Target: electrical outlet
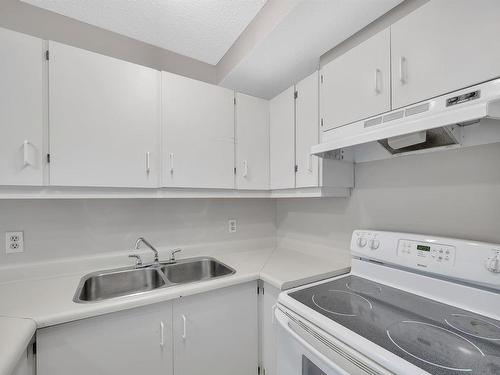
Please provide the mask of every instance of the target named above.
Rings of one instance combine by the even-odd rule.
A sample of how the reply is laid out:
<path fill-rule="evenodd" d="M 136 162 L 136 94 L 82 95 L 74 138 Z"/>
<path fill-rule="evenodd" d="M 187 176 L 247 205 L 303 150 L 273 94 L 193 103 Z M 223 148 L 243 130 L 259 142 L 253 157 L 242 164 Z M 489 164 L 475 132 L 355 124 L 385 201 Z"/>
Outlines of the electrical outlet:
<path fill-rule="evenodd" d="M 6 252 L 7 254 L 12 253 L 19 253 L 24 252 L 24 244 L 23 233 L 22 231 L 18 231 L 16 232 L 5 232 L 5 244 Z"/>
<path fill-rule="evenodd" d="M 229 219 L 228 222 L 228 227 L 229 233 L 233 233 L 237 231 L 237 223 L 236 219 Z"/>

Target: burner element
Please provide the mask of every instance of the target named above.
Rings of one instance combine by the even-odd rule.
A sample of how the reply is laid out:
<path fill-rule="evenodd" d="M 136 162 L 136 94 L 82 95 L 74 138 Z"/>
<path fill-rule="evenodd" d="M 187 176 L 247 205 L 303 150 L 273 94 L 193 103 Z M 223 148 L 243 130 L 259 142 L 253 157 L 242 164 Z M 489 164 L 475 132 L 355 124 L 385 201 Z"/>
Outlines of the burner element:
<path fill-rule="evenodd" d="M 465 334 L 478 338 L 487 340 L 500 341 L 500 328 L 498 325 L 491 323 L 479 318 L 477 318 L 463 314 L 452 314 L 444 320 L 448 325 L 457 330 Z"/>
<path fill-rule="evenodd" d="M 376 295 L 381 293 L 381 288 L 378 286 L 368 281 L 362 279 L 356 278 L 352 278 L 354 279 L 349 280 L 346 284 L 347 289 L 357 293 L 367 294 L 372 295 Z"/>
<path fill-rule="evenodd" d="M 352 292 L 339 290 L 329 290 L 326 292 L 322 292 L 317 294 L 313 294 L 312 299 L 313 303 L 320 309 L 332 314 L 352 317 L 360 315 L 364 312 L 372 309 L 372 305 L 369 300 Z"/>
<path fill-rule="evenodd" d="M 464 372 L 471 372 L 474 367 L 484 359 L 485 355 L 477 346 L 466 338 L 448 329 L 427 323 L 415 321 L 403 321 L 393 325 L 386 331 L 389 338 L 395 346 L 408 355 L 418 360 L 437 367 L 453 371 Z"/>

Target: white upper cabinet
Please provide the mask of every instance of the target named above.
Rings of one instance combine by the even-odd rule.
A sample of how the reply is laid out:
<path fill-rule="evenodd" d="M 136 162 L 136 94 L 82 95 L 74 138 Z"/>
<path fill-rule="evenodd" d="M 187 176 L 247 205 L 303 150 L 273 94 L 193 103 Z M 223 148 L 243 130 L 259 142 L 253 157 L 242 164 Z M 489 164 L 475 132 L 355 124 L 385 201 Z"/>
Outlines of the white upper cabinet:
<path fill-rule="evenodd" d="M 0 29 L 0 185 L 43 185 L 43 121 L 44 117 L 43 96 L 44 46 L 43 40 L 8 30 Z"/>
<path fill-rule="evenodd" d="M 500 51 L 498 39 L 500 32 L 500 2 L 496 0 L 432 0 L 391 26 L 392 44 L 393 108 L 397 108 L 498 77 L 500 73 Z"/>
<path fill-rule="evenodd" d="M 338 127 L 353 122 L 387 111 L 391 110 L 390 93 L 390 30 L 386 29 L 327 64 L 321 70 L 322 79 L 320 95 L 321 99 L 320 108 L 323 121 L 323 131 Z"/>
<path fill-rule="evenodd" d="M 287 189 L 295 187 L 295 114 L 294 85 L 274 98 L 270 102 L 270 185 L 271 189 Z"/>
<path fill-rule="evenodd" d="M 160 167 L 161 77 L 159 71 L 58 43 L 50 42 L 49 80 L 50 130 L 50 184 L 61 186 L 155 187 L 159 185 Z"/>
<path fill-rule="evenodd" d="M 174 374 L 179 375 L 253 375 L 257 374 L 258 354 L 258 323 L 257 286 L 255 282 L 248 283 L 212 291 L 207 293 L 184 297 L 174 301 L 173 315 Z"/>
<path fill-rule="evenodd" d="M 163 158 L 164 186 L 170 187 L 234 189 L 234 92 L 224 88 L 162 71 L 163 79 Z"/>
<path fill-rule="evenodd" d="M 311 187 L 317 187 L 319 182 L 319 158 L 310 154 L 311 146 L 318 144 L 319 140 L 319 111 L 318 72 L 316 72 L 301 81 L 296 86 L 297 97 L 296 100 L 296 158 L 297 171 L 296 176 L 296 188 Z"/>
<path fill-rule="evenodd" d="M 269 190 L 269 101 L 239 93 L 236 96 L 236 185 L 237 189 Z"/>

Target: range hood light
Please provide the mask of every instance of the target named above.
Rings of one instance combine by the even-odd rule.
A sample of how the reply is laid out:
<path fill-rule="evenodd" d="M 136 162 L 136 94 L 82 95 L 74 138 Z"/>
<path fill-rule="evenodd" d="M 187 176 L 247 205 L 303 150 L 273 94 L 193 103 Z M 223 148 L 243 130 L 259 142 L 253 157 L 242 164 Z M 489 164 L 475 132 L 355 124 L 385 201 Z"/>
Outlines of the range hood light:
<path fill-rule="evenodd" d="M 390 138 L 387 140 L 390 147 L 393 149 L 399 150 L 399 149 L 411 146 L 422 143 L 426 142 L 426 137 L 427 131 L 421 131 L 415 133 L 407 134 Z"/>

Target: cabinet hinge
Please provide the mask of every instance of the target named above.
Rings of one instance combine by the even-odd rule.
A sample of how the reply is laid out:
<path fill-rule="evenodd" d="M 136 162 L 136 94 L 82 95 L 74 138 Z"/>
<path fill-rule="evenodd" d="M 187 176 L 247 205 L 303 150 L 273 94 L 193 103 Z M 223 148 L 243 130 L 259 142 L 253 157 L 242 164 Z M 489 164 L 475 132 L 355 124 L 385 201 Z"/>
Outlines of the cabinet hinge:
<path fill-rule="evenodd" d="M 320 82 L 323 83 L 324 79 L 323 80 L 323 75 L 321 75 L 320 78 Z"/>
<path fill-rule="evenodd" d="M 236 176 L 237 171 L 236 167 L 234 167 L 234 173 Z"/>
<path fill-rule="evenodd" d="M 321 127 L 323 127 L 323 118 L 321 118 Z"/>
<path fill-rule="evenodd" d="M 234 105 L 236 105 L 236 98 L 233 99 Z"/>
<path fill-rule="evenodd" d="M 264 294 L 265 290 L 264 292 L 264 287 L 259 285 L 257 287 L 257 294 Z"/>
<path fill-rule="evenodd" d="M 298 91 L 297 89 L 294 93 L 294 99 L 297 99 L 298 97 Z"/>
<path fill-rule="evenodd" d="M 299 172 L 298 171 L 298 165 L 295 165 L 294 170 L 295 173 Z"/>
<path fill-rule="evenodd" d="M 48 61 L 50 57 L 50 55 L 49 50 L 46 50 L 45 53 L 45 59 Z"/>
<path fill-rule="evenodd" d="M 47 154 L 46 157 L 47 163 L 50 163 L 51 159 L 51 155 L 49 154 Z"/>
<path fill-rule="evenodd" d="M 33 342 L 32 347 L 32 351 L 33 355 L 36 355 L 37 349 L 37 347 L 36 342 Z"/>
<path fill-rule="evenodd" d="M 260 375 L 261 373 L 261 368 L 260 364 L 257 368 L 257 373 Z"/>

